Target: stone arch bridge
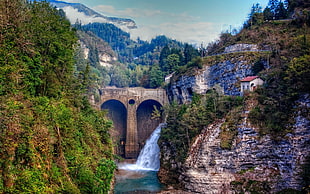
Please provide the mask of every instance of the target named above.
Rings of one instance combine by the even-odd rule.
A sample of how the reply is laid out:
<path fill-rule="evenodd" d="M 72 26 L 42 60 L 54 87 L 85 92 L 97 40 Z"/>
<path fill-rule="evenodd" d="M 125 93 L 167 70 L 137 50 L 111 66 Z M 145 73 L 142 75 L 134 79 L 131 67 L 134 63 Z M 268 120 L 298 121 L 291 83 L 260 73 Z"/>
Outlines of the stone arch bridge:
<path fill-rule="evenodd" d="M 117 154 L 125 158 L 137 158 L 139 152 L 147 139 L 157 126 L 162 122 L 162 118 L 156 119 L 151 119 L 153 110 L 156 109 L 161 110 L 162 106 L 169 102 L 168 101 L 165 89 L 147 89 L 138 87 L 130 88 L 125 88 L 107 87 L 99 90 L 100 94 L 100 101 L 97 105 L 101 110 L 108 109 L 108 118 L 112 119 L 114 126 L 114 130 L 112 137 L 116 140 L 117 146 L 115 150 Z"/>

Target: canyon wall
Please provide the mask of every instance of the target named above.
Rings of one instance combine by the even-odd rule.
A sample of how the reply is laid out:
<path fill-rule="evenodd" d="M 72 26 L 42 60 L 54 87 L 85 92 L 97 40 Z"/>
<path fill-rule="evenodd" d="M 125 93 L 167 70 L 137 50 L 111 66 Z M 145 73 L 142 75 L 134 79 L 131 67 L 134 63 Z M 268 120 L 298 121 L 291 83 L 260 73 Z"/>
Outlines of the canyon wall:
<path fill-rule="evenodd" d="M 238 134 L 235 139 L 231 150 L 225 150 L 220 148 L 220 140 L 219 135 L 222 127 L 220 127 L 224 120 L 219 121 L 205 129 L 197 138 L 192 147 L 188 158 L 183 166 L 183 170 L 179 178 L 183 183 L 185 190 L 197 193 L 239 193 L 244 192 L 259 191 L 263 193 L 274 193 L 289 188 L 298 190 L 302 190 L 302 168 L 306 161 L 307 153 L 309 153 L 310 147 L 309 141 L 310 135 L 309 120 L 302 115 L 300 111 L 310 109 L 310 101 L 309 96 L 299 100 L 299 110 L 296 114 L 295 121 L 291 133 L 288 133 L 283 139 L 277 141 L 267 135 L 259 135 L 257 131 L 247 120 L 247 110 L 244 111 L 243 119 L 238 128 Z"/>
<path fill-rule="evenodd" d="M 168 95 L 170 101 L 176 101 L 181 104 L 190 101 L 193 93 L 201 94 L 205 94 L 207 90 L 212 89 L 216 89 L 220 93 L 227 95 L 240 96 L 240 81 L 247 76 L 253 75 L 252 68 L 259 59 L 263 63 L 265 68 L 268 69 L 267 57 L 260 58 L 260 52 L 252 52 L 248 53 L 244 52 L 239 52 L 232 54 L 225 54 L 212 57 L 217 57 L 220 59 L 217 63 L 210 65 L 204 65 L 203 69 L 195 73 L 195 75 L 185 75 L 179 76 L 176 80 L 171 83 L 171 87 L 168 88 Z"/>
<path fill-rule="evenodd" d="M 303 95 L 296 103 L 296 111 L 294 114 L 295 123 L 289 127 L 289 132 L 283 137 L 277 138 L 262 134 L 249 122 L 248 116 L 249 112 L 256 105 L 248 102 L 243 111 L 241 117 L 241 122 L 236 126 L 237 132 L 230 149 L 221 148 L 221 126 L 226 122 L 224 118 L 213 123 L 204 129 L 196 138 L 191 147 L 185 162 L 183 163 L 175 160 L 175 152 L 176 148 L 168 142 L 163 142 L 161 146 L 161 168 L 158 175 L 162 182 L 192 193 L 245 193 L 249 192 L 270 193 L 275 193 L 282 190 L 289 189 L 301 190 L 303 186 L 304 167 L 310 165 L 309 158 L 310 142 L 310 124 L 309 119 L 310 99 L 310 95 Z M 190 102 L 194 93 L 200 94 L 204 94 L 210 89 L 214 89 L 223 94 L 236 96 L 240 95 L 240 80 L 247 76 L 252 74 L 251 68 L 254 64 L 255 60 L 249 60 L 242 52 L 228 60 L 226 59 L 211 65 L 205 65 L 203 69 L 193 75 L 182 75 L 173 81 L 168 89 L 169 101 L 176 101 L 180 104 Z M 268 68 L 268 60 L 263 61 L 266 70 Z"/>
<path fill-rule="evenodd" d="M 242 121 L 237 127 L 238 133 L 234 140 L 230 150 L 221 148 L 220 143 L 221 126 L 225 121 L 225 119 L 216 121 L 203 130 L 201 134 L 197 137 L 192 145 L 185 163 L 179 163 L 170 159 L 174 152 L 166 146 L 162 152 L 163 165 L 170 163 L 172 174 L 163 170 L 159 171 L 159 176 L 163 182 L 177 183 L 179 187 L 186 191 L 194 193 L 242 193 L 247 192 L 274 193 L 288 188 L 292 189 L 301 190 L 303 186 L 302 182 L 303 168 L 306 164 L 310 148 L 309 140 L 310 138 L 310 122 L 305 116 L 304 111 L 310 109 L 310 100 L 309 95 L 302 97 L 298 102 L 298 108 L 295 114 L 295 123 L 292 127 L 292 131 L 280 140 L 276 140 L 268 135 L 260 135 L 255 128 L 248 121 L 248 110 L 243 110 Z"/>

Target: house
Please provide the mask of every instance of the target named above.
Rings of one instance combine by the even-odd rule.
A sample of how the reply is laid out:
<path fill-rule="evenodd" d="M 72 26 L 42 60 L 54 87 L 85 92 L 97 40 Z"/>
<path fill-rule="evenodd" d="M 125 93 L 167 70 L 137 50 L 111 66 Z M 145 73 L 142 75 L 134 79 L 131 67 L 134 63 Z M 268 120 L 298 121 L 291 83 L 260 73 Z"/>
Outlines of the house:
<path fill-rule="evenodd" d="M 257 76 L 249 76 L 241 80 L 241 94 L 242 94 L 246 91 L 254 91 L 257 87 L 258 86 L 262 85 L 264 83 L 262 79 Z"/>

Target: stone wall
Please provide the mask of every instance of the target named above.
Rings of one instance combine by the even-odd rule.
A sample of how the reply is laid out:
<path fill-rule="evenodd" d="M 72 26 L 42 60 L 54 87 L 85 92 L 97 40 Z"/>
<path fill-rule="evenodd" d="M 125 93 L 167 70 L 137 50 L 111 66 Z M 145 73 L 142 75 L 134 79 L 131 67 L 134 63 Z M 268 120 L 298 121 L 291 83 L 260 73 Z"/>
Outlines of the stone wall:
<path fill-rule="evenodd" d="M 225 48 L 224 53 L 240 52 L 249 51 L 259 51 L 258 45 L 254 44 L 234 44 L 236 45 L 232 45 Z"/>

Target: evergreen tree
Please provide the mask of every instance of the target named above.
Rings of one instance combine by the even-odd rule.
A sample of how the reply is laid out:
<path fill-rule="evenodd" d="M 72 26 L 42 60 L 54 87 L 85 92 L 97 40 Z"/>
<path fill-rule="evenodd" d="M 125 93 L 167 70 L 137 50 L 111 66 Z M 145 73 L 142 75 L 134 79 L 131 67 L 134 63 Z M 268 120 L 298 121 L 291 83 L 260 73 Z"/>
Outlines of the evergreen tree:
<path fill-rule="evenodd" d="M 198 56 L 199 56 L 199 54 L 197 50 L 197 48 L 196 50 L 193 46 L 186 43 L 185 45 L 184 52 L 184 64 L 186 64 L 192 60 L 194 58 Z"/>
<path fill-rule="evenodd" d="M 169 47 L 167 45 L 165 46 L 164 46 L 160 53 L 159 62 L 161 67 L 165 65 L 164 62 L 165 64 L 165 58 L 166 60 L 167 56 L 171 54 Z"/>
<path fill-rule="evenodd" d="M 163 73 L 160 68 L 158 64 L 156 64 L 152 66 L 149 73 L 150 84 L 150 88 L 155 88 L 160 87 L 163 82 Z"/>
<path fill-rule="evenodd" d="M 178 55 L 176 54 L 172 54 L 168 56 L 166 60 L 166 65 L 163 71 L 167 73 L 168 74 L 169 74 L 177 70 L 180 64 L 180 59 Z"/>
<path fill-rule="evenodd" d="M 278 7 L 279 1 L 277 0 L 269 0 L 269 4 L 268 5 L 273 16 L 273 18 L 271 19 L 277 19 L 275 18 L 276 16 L 276 15 Z"/>
<path fill-rule="evenodd" d="M 286 19 L 288 16 L 288 9 L 289 2 L 287 1 L 283 2 L 280 0 L 281 1 L 275 0 L 270 0 L 268 5 L 265 9 L 263 13 L 264 14 L 264 18 L 265 20 Z"/>
<path fill-rule="evenodd" d="M 262 8 L 258 2 L 257 4 L 253 5 L 255 4 L 252 5 L 251 11 L 249 15 L 249 19 L 248 22 L 250 26 L 260 24 L 262 23 L 264 18 L 263 19 Z"/>
<path fill-rule="evenodd" d="M 278 19 L 286 19 L 288 16 L 288 12 L 286 8 L 285 7 L 284 3 L 281 1 L 280 1 L 277 7 L 275 18 Z"/>
<path fill-rule="evenodd" d="M 272 13 L 270 8 L 267 6 L 264 10 L 263 12 L 264 20 L 273 20 L 273 13 Z"/>

